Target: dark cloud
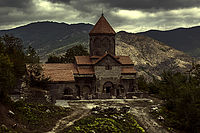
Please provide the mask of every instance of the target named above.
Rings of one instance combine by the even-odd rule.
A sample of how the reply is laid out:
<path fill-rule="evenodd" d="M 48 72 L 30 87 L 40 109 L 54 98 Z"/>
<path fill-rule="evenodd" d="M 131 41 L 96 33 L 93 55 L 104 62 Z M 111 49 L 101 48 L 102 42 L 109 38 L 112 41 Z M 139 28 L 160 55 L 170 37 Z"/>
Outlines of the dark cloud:
<path fill-rule="evenodd" d="M 47 0 L 54 3 L 68 3 L 72 0 Z"/>
<path fill-rule="evenodd" d="M 29 15 L 27 14 L 31 14 L 35 8 L 33 1 L 34 0 L 0 0 L 0 26 L 5 25 L 12 25 L 16 23 L 16 24 L 21 22 L 27 19 L 29 19 L 24 17 Z"/>
<path fill-rule="evenodd" d="M 11 26 L 15 25 L 15 26 L 36 21 L 41 21 L 46 20 L 63 22 L 70 23 L 77 23 L 82 22 L 95 24 L 99 18 L 103 9 L 105 16 L 110 23 L 115 29 L 120 30 L 124 30 L 135 31 L 152 29 L 161 29 L 174 28 L 182 26 L 198 25 L 200 21 L 200 0 L 0 0 L 0 28 L 14 28 Z M 192 7 L 198 7 L 195 9 Z"/>
<path fill-rule="evenodd" d="M 9 29 L 17 26 L 20 25 L 26 24 L 37 21 L 47 21 L 45 20 L 54 21 L 58 21 L 65 22 L 67 18 L 71 18 L 71 20 L 73 20 L 71 16 L 72 16 L 76 13 L 73 12 L 73 8 L 71 8 L 68 6 L 60 4 L 55 4 L 55 5 L 49 2 L 47 1 L 49 0 L 0 0 L 0 30 L 3 29 Z M 65 14 L 68 13 L 70 14 Z"/>
<path fill-rule="evenodd" d="M 0 0 L 0 7 L 7 7 L 22 8 L 26 8 L 30 7 L 33 3 L 32 4 L 32 0 Z"/>
<path fill-rule="evenodd" d="M 48 1 L 56 2 L 60 2 L 68 4 L 70 4 L 79 10 L 85 10 L 85 8 L 83 7 L 89 6 L 102 5 L 106 5 L 106 7 L 118 8 L 122 9 L 135 10 L 133 9 L 148 10 L 153 10 L 157 9 L 162 10 L 167 10 L 180 8 L 199 7 L 200 5 L 200 0 L 50 0 Z"/>

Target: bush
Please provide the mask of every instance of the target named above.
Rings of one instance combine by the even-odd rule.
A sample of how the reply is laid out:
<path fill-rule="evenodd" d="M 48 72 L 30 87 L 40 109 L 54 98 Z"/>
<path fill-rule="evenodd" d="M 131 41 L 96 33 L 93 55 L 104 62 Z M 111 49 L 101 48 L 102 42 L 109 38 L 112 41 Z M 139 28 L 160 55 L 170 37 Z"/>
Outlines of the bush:
<path fill-rule="evenodd" d="M 64 108 L 52 105 L 33 104 L 22 102 L 24 101 L 19 101 L 15 103 L 13 103 L 12 110 L 15 110 L 15 120 L 19 123 L 26 125 L 29 130 L 33 131 L 33 130 L 41 132 L 47 131 L 54 126 L 54 125 L 57 121 L 58 120 L 65 116 L 69 115 L 69 114 L 71 110 L 69 109 Z"/>
<path fill-rule="evenodd" d="M 193 67 L 193 68 L 190 72 L 190 74 L 185 74 L 178 72 L 173 72 L 169 71 L 165 72 L 161 75 L 162 79 L 160 81 L 156 80 L 151 83 L 143 83 L 145 87 L 145 89 L 149 91 L 151 93 L 157 94 L 163 101 L 164 99 L 164 104 L 162 108 L 161 113 L 165 118 L 165 124 L 170 127 L 177 129 L 182 130 L 189 132 L 198 132 L 200 131 L 199 127 L 200 127 L 200 78 L 200 65 L 199 67 L 198 65 Z M 155 93 L 154 89 L 158 89 Z"/>

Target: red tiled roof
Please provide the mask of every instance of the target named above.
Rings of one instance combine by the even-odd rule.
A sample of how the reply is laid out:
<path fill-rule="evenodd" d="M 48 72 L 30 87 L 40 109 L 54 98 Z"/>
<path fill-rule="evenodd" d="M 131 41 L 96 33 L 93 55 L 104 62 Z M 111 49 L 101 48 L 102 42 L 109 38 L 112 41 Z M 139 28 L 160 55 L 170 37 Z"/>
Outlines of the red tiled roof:
<path fill-rule="evenodd" d="M 92 64 L 92 61 L 91 61 L 89 56 L 75 56 L 76 63 L 79 65 L 79 64 L 82 65 L 88 65 Z"/>
<path fill-rule="evenodd" d="M 55 82 L 58 81 L 74 82 L 75 81 L 74 79 L 74 75 L 72 75 L 78 73 L 78 72 L 75 67 L 74 64 L 62 64 L 56 63 L 54 64 L 46 64 L 42 65 L 43 71 L 44 69 L 44 74 L 46 77 L 50 77 L 50 80 Z"/>
<path fill-rule="evenodd" d="M 102 15 L 98 21 L 90 32 L 89 34 L 116 34 L 112 27 L 111 26 L 108 22 L 103 15 Z"/>
<path fill-rule="evenodd" d="M 122 67 L 121 69 L 121 73 L 124 74 L 131 74 L 136 73 L 136 69 L 135 71 L 134 67 Z"/>
<path fill-rule="evenodd" d="M 118 60 L 122 63 L 120 64 L 127 65 L 134 65 L 132 61 L 129 56 L 118 56 L 119 59 Z"/>
<path fill-rule="evenodd" d="M 94 55 L 96 56 L 90 56 L 91 59 L 97 59 L 101 57 L 102 56 L 98 56 Z"/>
<path fill-rule="evenodd" d="M 78 74 L 94 74 L 94 70 L 92 66 L 91 67 L 85 68 L 80 67 L 76 68 L 78 69 Z"/>

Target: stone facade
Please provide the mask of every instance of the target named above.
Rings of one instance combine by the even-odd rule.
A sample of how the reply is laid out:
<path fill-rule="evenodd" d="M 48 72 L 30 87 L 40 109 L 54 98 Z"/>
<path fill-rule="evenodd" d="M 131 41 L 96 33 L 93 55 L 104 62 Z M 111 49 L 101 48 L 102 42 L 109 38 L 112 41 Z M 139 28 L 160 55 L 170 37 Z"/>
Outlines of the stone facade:
<path fill-rule="evenodd" d="M 90 38 L 90 55 L 93 56 L 95 55 L 100 56 L 105 54 L 105 52 L 109 52 L 110 54 L 115 55 L 115 35 L 100 35 L 102 34 L 98 35 L 99 34 L 92 35 L 91 33 Z"/>
<path fill-rule="evenodd" d="M 53 68 L 51 64 L 47 64 L 45 67 L 50 69 L 44 69 L 49 77 L 53 79 L 49 85 L 49 89 L 51 93 L 55 99 L 91 99 L 98 98 L 96 99 L 103 98 L 131 98 L 133 94 L 137 89 L 136 78 L 136 72 L 134 68 L 134 64 L 128 56 L 115 56 L 115 32 L 107 21 L 103 15 L 101 17 L 89 34 L 90 36 L 90 56 L 75 56 L 76 61 L 74 64 L 56 65 Z M 70 80 L 69 82 L 68 77 Z"/>

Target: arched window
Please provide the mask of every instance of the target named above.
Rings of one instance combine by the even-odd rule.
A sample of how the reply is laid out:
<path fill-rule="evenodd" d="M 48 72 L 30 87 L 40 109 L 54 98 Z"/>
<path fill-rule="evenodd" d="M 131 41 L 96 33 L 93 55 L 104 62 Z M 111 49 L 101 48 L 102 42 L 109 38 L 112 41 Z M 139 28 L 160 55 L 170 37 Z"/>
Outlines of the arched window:
<path fill-rule="evenodd" d="M 102 44 L 101 45 L 108 51 L 109 51 L 110 45 L 110 41 L 106 36 L 104 39 L 103 37 Z"/>
<path fill-rule="evenodd" d="M 82 89 L 83 95 L 86 94 L 90 94 L 91 93 L 91 89 L 90 86 L 86 85 L 85 86 L 84 85 Z"/>
<path fill-rule="evenodd" d="M 110 65 L 106 65 L 105 68 L 105 70 L 112 70 L 112 66 Z"/>
<path fill-rule="evenodd" d="M 94 41 L 94 48 L 97 47 L 95 48 L 100 48 L 101 46 L 100 42 L 101 44 L 100 39 L 101 38 L 95 38 Z"/>

